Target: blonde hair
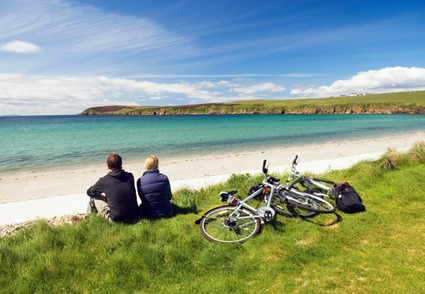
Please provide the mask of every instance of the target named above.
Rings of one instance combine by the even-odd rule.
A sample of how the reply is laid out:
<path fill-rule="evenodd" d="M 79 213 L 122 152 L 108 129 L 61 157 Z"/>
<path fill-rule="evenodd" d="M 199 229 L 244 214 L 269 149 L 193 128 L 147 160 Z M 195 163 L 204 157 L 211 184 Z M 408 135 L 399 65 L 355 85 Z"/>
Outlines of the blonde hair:
<path fill-rule="evenodd" d="M 149 155 L 146 160 L 145 163 L 144 168 L 147 170 L 153 170 L 158 169 L 159 163 L 159 162 L 158 158 L 154 155 Z"/>

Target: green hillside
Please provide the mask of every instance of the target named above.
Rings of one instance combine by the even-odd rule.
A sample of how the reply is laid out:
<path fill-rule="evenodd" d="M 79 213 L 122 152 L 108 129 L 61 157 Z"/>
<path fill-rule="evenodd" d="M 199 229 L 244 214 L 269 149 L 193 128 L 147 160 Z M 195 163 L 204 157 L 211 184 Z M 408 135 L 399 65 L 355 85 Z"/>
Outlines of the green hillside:
<path fill-rule="evenodd" d="M 227 103 L 214 103 L 178 106 L 159 106 L 155 107 L 141 106 L 109 106 L 95 107 L 87 109 L 80 114 L 85 115 L 168 115 L 191 114 L 334 114 L 393 114 L 397 113 L 418 114 L 425 114 L 425 91 L 416 91 L 414 92 L 407 92 L 376 94 L 370 94 L 351 96 L 345 96 L 325 98 L 315 98 L 287 100 L 252 100 Z"/>

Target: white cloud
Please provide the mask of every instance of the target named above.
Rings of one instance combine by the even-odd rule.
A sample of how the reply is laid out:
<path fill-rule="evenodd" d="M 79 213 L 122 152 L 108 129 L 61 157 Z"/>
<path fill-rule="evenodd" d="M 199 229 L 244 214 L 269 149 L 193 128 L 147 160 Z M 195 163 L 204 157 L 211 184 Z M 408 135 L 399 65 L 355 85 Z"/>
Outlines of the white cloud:
<path fill-rule="evenodd" d="M 172 105 L 196 103 L 223 102 L 252 99 L 285 99 L 278 94 L 286 89 L 282 86 L 270 82 L 254 84 L 249 80 L 245 81 L 225 80 L 214 82 L 208 80 L 195 82 L 182 81 L 174 83 L 164 83 L 121 78 L 112 78 L 105 76 L 88 76 L 84 77 L 62 76 L 29 76 L 21 74 L 0 73 L 0 115 L 8 115 L 17 114 L 21 115 L 40 114 L 73 114 L 78 113 L 89 107 L 105 105 Z M 312 97 L 324 97 L 357 92 L 369 92 L 367 93 L 425 89 L 425 68 L 417 68 L 394 67 L 358 73 L 348 80 L 338 80 L 329 86 L 311 87 L 303 89 L 291 89 L 292 97 L 303 95 L 308 95 Z"/>
<path fill-rule="evenodd" d="M 7 115 L 18 114 L 22 115 L 37 114 L 61 114 L 78 113 L 89 107 L 110 104 L 133 105 L 143 101 L 153 100 L 165 103 L 169 103 L 171 99 L 177 100 L 182 98 L 186 101 L 192 99 L 196 101 L 207 102 L 226 101 L 235 97 L 221 97 L 221 83 L 202 82 L 196 83 L 183 82 L 175 83 L 156 83 L 148 81 L 139 81 L 127 79 L 113 78 L 102 76 L 77 77 L 61 76 L 28 76 L 20 74 L 12 74 L 0 73 L 0 115 Z"/>
<path fill-rule="evenodd" d="M 28 36 L 42 40 L 44 44 L 49 44 L 49 50 L 57 50 L 62 53 L 67 52 L 92 53 L 101 52 L 112 52 L 123 51 L 138 52 L 156 50 L 162 50 L 167 51 L 172 49 L 174 54 L 185 54 L 184 50 L 189 51 L 191 40 L 185 37 L 167 30 L 149 19 L 107 12 L 88 5 L 84 5 L 62 0 L 45 0 L 41 1 L 10 1 L 0 12 L 0 38 L 17 38 L 14 36 Z"/>
<path fill-rule="evenodd" d="M 78 113 L 89 107 L 104 105 L 123 104 L 132 105 L 139 104 L 144 101 L 153 101 L 159 105 L 164 105 L 172 103 L 183 104 L 196 103 L 233 101 L 260 98 L 253 95 L 257 92 L 266 92 L 271 93 L 283 90 L 283 87 L 270 83 L 247 86 L 222 80 L 218 82 L 202 81 L 192 83 L 185 81 L 174 83 L 161 83 L 119 78 L 111 78 L 104 76 L 73 77 L 67 76 L 28 76 L 20 74 L 12 74 L 0 73 L 0 115 L 18 114 L 22 115 L 35 114 L 53 114 Z M 232 93 L 240 93 L 236 96 Z"/>
<path fill-rule="evenodd" d="M 301 88 L 295 88 L 290 91 L 290 94 L 314 97 L 321 97 L 334 96 L 353 93 L 376 93 L 393 92 L 415 90 L 425 90 L 425 68 L 409 67 L 387 67 L 382 69 L 360 72 L 349 79 L 345 80 L 337 80 L 329 86 L 324 86 Z"/>
<path fill-rule="evenodd" d="M 4 51 L 16 53 L 26 54 L 37 53 L 41 52 L 42 48 L 34 44 L 27 42 L 15 40 L 10 42 L 6 43 L 1 46 L 0 47 L 0 51 Z"/>
<path fill-rule="evenodd" d="M 249 95 L 252 94 L 260 92 L 272 92 L 272 93 L 276 92 L 280 92 L 285 90 L 285 88 L 281 86 L 273 84 L 274 83 L 261 83 L 263 84 L 259 84 L 242 87 L 237 87 L 233 90 L 240 93 Z"/>

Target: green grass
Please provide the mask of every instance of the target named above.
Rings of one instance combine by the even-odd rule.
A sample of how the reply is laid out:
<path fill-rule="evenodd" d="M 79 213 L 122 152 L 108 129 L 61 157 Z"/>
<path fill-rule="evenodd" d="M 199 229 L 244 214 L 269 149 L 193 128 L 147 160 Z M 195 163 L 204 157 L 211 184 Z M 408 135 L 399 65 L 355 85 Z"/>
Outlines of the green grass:
<path fill-rule="evenodd" d="M 207 210 L 219 204 L 218 191 L 235 188 L 244 193 L 261 179 L 261 175 L 233 175 L 228 182 L 196 191 L 183 188 L 174 195 L 174 202 L 178 207 L 178 213 L 174 218 L 155 221 L 143 220 L 133 225 L 112 224 L 95 215 L 75 225 L 65 225 L 53 228 L 42 221 L 38 221 L 11 236 L 1 237 L 0 242 L 0 288 L 2 293 L 254 293 L 262 292 L 289 293 L 420 293 L 425 291 L 425 157 L 425 142 L 418 143 L 405 153 L 396 153 L 390 149 L 380 160 L 361 162 L 346 170 L 330 172 L 322 176 L 338 181 L 347 181 L 353 185 L 362 197 L 367 208 L 366 213 L 320 215 L 307 221 L 279 216 L 272 222 L 264 225 L 261 234 L 242 244 L 222 244 L 210 242 L 203 238 L 195 221 Z M 392 167 L 388 169 L 384 161 L 390 161 Z"/>
<path fill-rule="evenodd" d="M 215 103 L 191 105 L 161 107 L 131 106 L 110 106 L 89 108 L 81 113 L 84 114 L 101 114 L 132 115 L 173 114 L 248 114 L 252 113 L 291 114 L 339 113 L 343 114 L 352 113 L 425 113 L 425 91 L 416 91 L 412 92 L 405 92 L 378 94 L 370 94 L 362 96 L 352 96 L 321 98 L 292 99 L 284 100 L 252 100 L 223 103 Z"/>

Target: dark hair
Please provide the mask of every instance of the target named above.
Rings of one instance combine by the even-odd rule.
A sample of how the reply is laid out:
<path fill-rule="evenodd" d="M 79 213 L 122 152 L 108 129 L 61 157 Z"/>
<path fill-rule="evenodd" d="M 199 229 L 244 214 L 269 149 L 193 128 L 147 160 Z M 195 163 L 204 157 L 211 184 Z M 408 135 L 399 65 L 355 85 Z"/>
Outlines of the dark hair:
<path fill-rule="evenodd" d="M 121 170 L 122 168 L 122 158 L 118 154 L 112 153 L 108 155 L 106 162 L 109 169 L 116 169 Z"/>

